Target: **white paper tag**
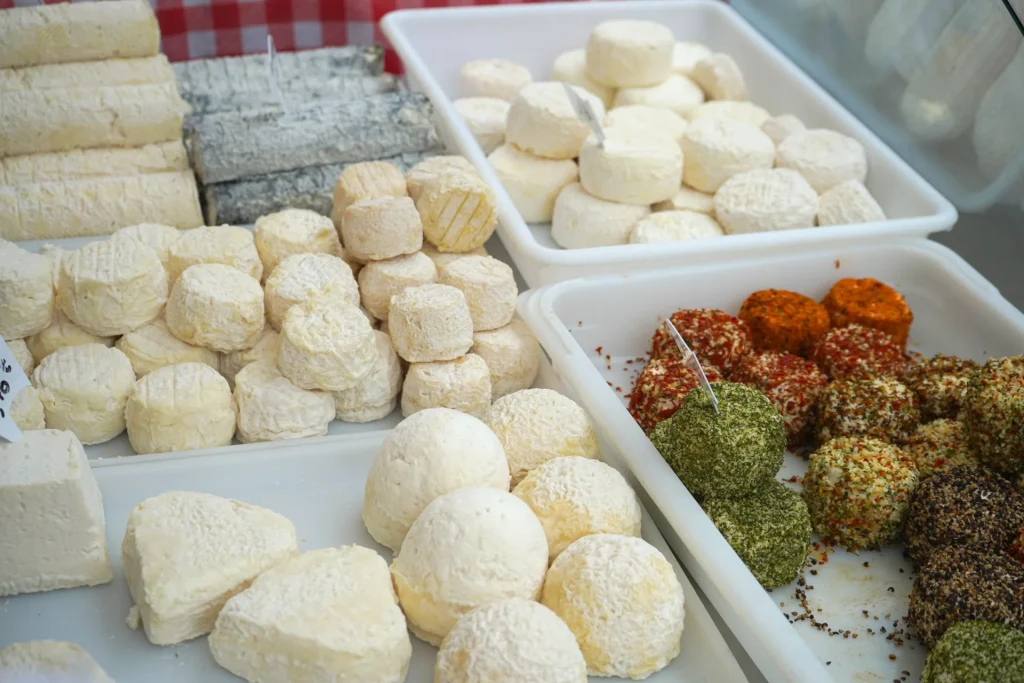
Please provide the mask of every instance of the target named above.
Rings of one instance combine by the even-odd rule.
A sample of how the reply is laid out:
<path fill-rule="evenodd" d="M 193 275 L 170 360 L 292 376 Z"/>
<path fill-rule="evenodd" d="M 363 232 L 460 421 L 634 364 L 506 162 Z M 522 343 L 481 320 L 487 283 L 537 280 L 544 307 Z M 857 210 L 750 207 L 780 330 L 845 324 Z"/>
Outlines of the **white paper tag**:
<path fill-rule="evenodd" d="M 0 338 L 0 438 L 9 441 L 15 441 L 21 438 L 21 431 L 14 422 L 11 409 L 14 399 L 21 390 L 30 385 L 29 381 L 10 348 L 4 340 Z"/>
<path fill-rule="evenodd" d="M 717 399 L 696 355 L 687 344 L 672 322 L 666 319 L 664 325 L 682 353 L 682 359 L 684 363 L 698 378 L 703 389 L 710 399 L 715 413 L 718 414 L 719 412 Z"/>
<path fill-rule="evenodd" d="M 594 133 L 598 141 L 598 146 L 603 147 L 606 139 L 602 129 L 601 124 L 589 103 L 580 96 L 570 84 L 563 82 L 563 86 L 567 94 L 569 100 L 578 118 L 589 126 Z"/>

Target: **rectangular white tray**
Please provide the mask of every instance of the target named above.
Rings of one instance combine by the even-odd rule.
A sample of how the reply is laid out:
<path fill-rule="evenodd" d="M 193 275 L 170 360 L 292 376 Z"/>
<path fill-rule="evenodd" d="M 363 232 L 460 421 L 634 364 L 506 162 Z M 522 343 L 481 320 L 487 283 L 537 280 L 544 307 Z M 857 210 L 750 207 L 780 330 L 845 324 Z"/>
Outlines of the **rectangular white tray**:
<path fill-rule="evenodd" d="M 953 206 L 871 132 L 725 3 L 709 0 L 648 0 L 644 1 L 532 4 L 397 11 L 385 16 L 381 26 L 403 60 L 411 88 L 425 92 L 437 109 L 441 134 L 450 148 L 458 150 L 475 164 L 498 195 L 499 234 L 531 287 L 592 274 L 617 273 L 627 269 L 650 269 L 731 256 L 788 250 L 799 246 L 857 241 L 871 242 L 903 236 L 920 236 L 952 228 L 958 215 Z M 563 51 L 584 47 L 590 30 L 601 21 L 620 18 L 650 19 L 670 27 L 678 40 L 697 40 L 732 56 L 744 71 L 752 100 L 774 114 L 793 113 L 812 127 L 830 128 L 848 134 L 865 144 L 869 165 L 868 187 L 891 219 L 878 223 L 739 235 L 669 244 L 613 246 L 578 250 L 562 250 L 552 241 L 548 225 L 527 225 L 521 218 L 481 150 L 455 110 L 451 100 L 459 96 L 458 70 L 467 60 L 502 57 L 526 64 L 537 81 L 548 78 L 553 60 Z"/>
<path fill-rule="evenodd" d="M 603 437 L 617 451 L 652 501 L 659 527 L 720 615 L 769 681 L 893 681 L 909 670 L 914 681 L 921 672 L 925 649 L 909 636 L 904 647 L 896 648 L 881 635 L 870 636 L 867 629 L 892 631 L 893 623 L 905 615 L 913 574 L 899 547 L 855 555 L 839 549 L 807 582 L 815 587 L 806 594 L 818 620 L 851 633 L 851 638 L 830 637 L 804 622 L 792 627 L 782 612 L 802 611 L 793 598 L 793 586 L 765 592 L 627 412 L 625 399 L 640 364 L 626 362 L 645 355 L 657 322 L 678 309 L 698 307 L 719 308 L 735 314 L 748 294 L 763 288 L 789 289 L 819 299 L 842 277 L 875 277 L 902 292 L 915 315 L 910 337 L 911 348 L 926 354 L 945 353 L 976 359 L 1019 354 L 1024 348 L 1024 316 L 964 261 L 946 248 L 921 239 L 883 245 L 822 249 L 787 255 L 771 255 L 682 269 L 588 278 L 542 288 L 520 297 L 520 313 L 538 335 L 567 391 L 589 411 Z M 780 479 L 804 473 L 807 460 L 788 454 Z"/>

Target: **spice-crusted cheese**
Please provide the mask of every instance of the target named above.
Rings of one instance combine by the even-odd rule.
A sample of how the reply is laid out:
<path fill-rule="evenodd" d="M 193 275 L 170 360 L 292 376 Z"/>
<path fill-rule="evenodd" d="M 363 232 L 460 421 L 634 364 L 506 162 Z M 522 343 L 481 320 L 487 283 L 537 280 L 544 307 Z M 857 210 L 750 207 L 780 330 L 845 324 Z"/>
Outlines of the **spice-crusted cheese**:
<path fill-rule="evenodd" d="M 489 369 L 492 400 L 532 387 L 539 371 L 540 357 L 540 345 L 526 324 L 519 320 L 513 320 L 510 324 L 495 330 L 474 333 L 474 341 L 471 353 L 480 356 L 486 363 Z"/>
<path fill-rule="evenodd" d="M 492 97 L 472 97 L 456 99 L 453 103 L 457 113 L 461 116 L 467 127 L 485 154 L 489 154 L 504 143 L 507 116 L 510 105 L 508 101 Z"/>
<path fill-rule="evenodd" d="M 727 234 L 737 234 L 813 227 L 818 210 L 819 201 L 816 192 L 800 174 L 790 169 L 780 168 L 768 168 L 738 173 L 727 180 L 719 187 L 714 199 L 715 216 Z"/>
<path fill-rule="evenodd" d="M 671 198 L 681 185 L 683 174 L 683 153 L 677 143 L 667 135 L 656 132 L 640 131 L 630 128 L 621 129 L 610 127 L 604 130 L 606 139 L 602 146 L 594 137 L 589 138 L 580 151 L 580 181 L 586 192 L 608 201 L 645 206 Z"/>
<path fill-rule="evenodd" d="M 645 433 L 650 433 L 658 423 L 668 419 L 678 411 L 686 397 L 691 391 L 700 387 L 700 381 L 681 359 L 654 358 L 648 362 L 639 375 L 630 393 L 629 412 Z M 705 362 L 701 365 L 708 382 L 717 382 L 725 379 L 716 367 Z"/>
<path fill-rule="evenodd" d="M 629 243 L 636 244 L 683 241 L 693 239 L 724 236 L 724 232 L 716 220 L 707 214 L 683 210 L 658 212 L 639 220 L 630 235 Z"/>
<path fill-rule="evenodd" d="M 978 364 L 972 360 L 939 354 L 916 365 L 909 366 L 901 379 L 918 397 L 923 421 L 928 421 L 940 418 L 956 418 L 960 412 L 962 402 L 972 374 L 977 370 Z"/>
<path fill-rule="evenodd" d="M 1011 475 L 1024 472 L 1024 452 L 1022 448 L 1021 407 L 1024 403 L 1024 393 L 1021 379 L 1024 375 L 1024 357 L 991 358 L 971 378 L 963 402 L 963 420 L 967 426 L 970 442 L 984 462 Z"/>
<path fill-rule="evenodd" d="M 372 326 L 357 307 L 335 297 L 326 296 L 313 298 L 288 310 L 281 328 L 281 344 L 277 364 L 284 376 L 301 388 L 310 390 L 341 391 L 355 387 L 372 372 L 378 359 Z"/>
<path fill-rule="evenodd" d="M 687 117 L 704 103 L 704 93 L 698 85 L 684 75 L 672 74 L 664 81 L 651 87 L 633 87 L 623 88 L 617 91 L 614 102 L 615 108 L 637 105 L 644 105 L 650 107 L 664 109 L 675 113 L 681 117 Z"/>
<path fill-rule="evenodd" d="M 438 269 L 432 260 L 425 253 L 417 252 L 412 254 L 400 256 L 382 261 L 373 261 L 360 270 L 358 279 L 362 305 L 376 318 L 384 321 L 388 320 L 392 297 L 407 288 L 436 283 L 438 276 Z"/>
<path fill-rule="evenodd" d="M 483 359 L 473 354 L 468 354 L 454 360 L 410 364 L 402 389 L 401 407 L 403 415 L 408 416 L 425 409 L 440 407 L 453 409 L 483 419 L 491 405 L 491 389 L 489 369 Z"/>
<path fill-rule="evenodd" d="M 52 285 L 51 264 L 47 258 L 27 252 L 11 242 L 0 240 L 0 335 L 6 340 L 16 340 L 35 334 L 50 325 L 54 309 L 54 291 Z"/>
<path fill-rule="evenodd" d="M 254 244 L 263 265 L 263 276 L 264 280 L 270 276 L 278 264 L 287 257 L 295 254 L 312 253 L 324 253 L 344 259 L 345 255 L 333 222 L 328 218 L 310 210 L 290 208 L 260 217 L 256 221 L 254 228 Z"/>
<path fill-rule="evenodd" d="M 54 675 L 59 680 L 73 680 L 77 683 L 114 683 L 88 653 L 76 644 L 56 641 L 32 641 L 30 642 L 14 643 L 0 649 L 0 669 L 13 677 L 13 680 L 54 680 Z"/>
<path fill-rule="evenodd" d="M 616 90 L 612 87 L 601 85 L 591 80 L 587 75 L 585 50 L 581 48 L 562 53 L 553 61 L 549 80 L 567 83 L 582 88 L 600 98 L 606 108 L 611 108 Z"/>
<path fill-rule="evenodd" d="M 165 318 L 171 332 L 179 339 L 194 346 L 202 346 L 216 351 L 227 352 L 251 348 L 265 327 L 264 294 L 257 280 L 232 267 L 217 263 L 202 263 L 189 267 L 176 281 L 167 305 Z"/>
<path fill-rule="evenodd" d="M 672 72 L 673 51 L 675 43 L 672 33 L 667 27 L 650 21 L 634 20 L 613 20 L 602 22 L 591 31 L 586 47 L 586 64 L 587 76 L 597 83 L 614 88 L 651 86 L 665 81 Z"/>
<path fill-rule="evenodd" d="M 280 330 L 287 312 L 293 306 L 301 304 L 316 296 L 330 294 L 353 306 L 358 306 L 360 302 L 359 289 L 350 266 L 341 259 L 326 253 L 303 253 L 285 257 L 267 278 L 264 291 L 265 295 L 267 321 L 274 330 Z"/>
<path fill-rule="evenodd" d="M 577 182 L 564 187 L 555 202 L 551 230 L 552 239 L 560 246 L 567 249 L 585 248 L 626 244 L 635 224 L 652 211 L 647 205 L 632 205 L 609 201 L 591 195 Z"/>
<path fill-rule="evenodd" d="M 906 386 L 892 378 L 875 377 L 865 379 L 857 378 L 833 381 L 826 387 L 819 400 L 817 433 L 820 441 L 843 436 L 867 436 L 898 444 L 906 443 L 921 420 L 916 397 Z"/>
<path fill-rule="evenodd" d="M 506 142 L 514 144 L 524 151 L 550 159 L 569 160 L 578 156 L 581 147 L 591 131 L 587 124 L 579 119 L 569 99 L 564 83 L 548 82 L 537 82 L 524 87 L 512 103 L 508 115 L 506 133 Z M 604 106 L 596 96 L 578 87 L 570 86 L 590 106 L 598 120 L 602 120 L 605 114 Z"/>
<path fill-rule="evenodd" d="M 225 225 L 218 226 L 205 226 L 184 232 L 170 248 L 167 262 L 169 278 L 172 286 L 185 270 L 191 266 L 204 263 L 213 263 L 231 266 L 259 281 L 263 275 L 263 266 L 254 242 L 253 233 L 241 227 Z"/>
<path fill-rule="evenodd" d="M 512 102 L 522 89 L 532 81 L 532 77 L 527 67 L 513 61 L 501 59 L 483 59 L 468 62 L 462 66 L 459 73 L 461 93 L 463 97 L 490 97 Z"/>
<path fill-rule="evenodd" d="M 409 362 L 425 362 L 453 360 L 465 354 L 472 347 L 473 321 L 465 295 L 454 287 L 438 284 L 429 284 L 416 287 L 407 288 L 392 298 L 388 321 L 391 338 L 400 357 Z"/>
<path fill-rule="evenodd" d="M 683 180 L 689 186 L 701 191 L 711 193 L 716 191 L 727 181 L 738 174 L 761 169 L 771 169 L 775 160 L 775 145 L 768 136 L 752 125 L 723 118 L 709 117 L 692 122 L 683 137 L 682 148 L 684 163 Z"/>
<path fill-rule="evenodd" d="M 325 435 L 330 422 L 334 419 L 334 404 L 331 395 L 327 392 L 306 390 L 296 386 L 281 373 L 274 359 L 259 359 L 248 364 L 235 375 L 234 398 L 238 408 L 238 439 L 243 443 L 253 443 Z"/>
<path fill-rule="evenodd" d="M 333 392 L 337 419 L 347 422 L 362 423 L 384 418 L 392 413 L 396 406 L 397 398 L 402 388 L 403 372 L 399 358 L 391 343 L 390 337 L 386 333 L 375 330 L 374 335 L 376 345 L 377 359 L 370 374 L 356 386 L 342 392 Z"/>
<path fill-rule="evenodd" d="M 490 154 L 488 160 L 513 202 L 517 210 L 527 223 L 543 223 L 551 221 L 556 198 L 564 187 L 577 180 L 578 172 L 576 162 L 570 159 L 558 160 L 539 157 L 521 150 L 513 144 L 503 144 Z"/>

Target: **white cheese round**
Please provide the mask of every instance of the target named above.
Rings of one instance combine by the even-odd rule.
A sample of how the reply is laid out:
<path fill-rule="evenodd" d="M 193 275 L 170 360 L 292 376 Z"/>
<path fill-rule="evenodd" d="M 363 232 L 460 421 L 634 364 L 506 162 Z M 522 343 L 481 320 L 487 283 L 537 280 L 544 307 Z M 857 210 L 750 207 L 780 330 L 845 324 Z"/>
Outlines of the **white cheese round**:
<path fill-rule="evenodd" d="M 364 200 L 349 205 L 344 211 L 341 226 L 341 233 L 348 257 L 362 262 L 387 259 L 406 254 L 414 253 L 421 248 L 423 239 L 423 225 L 412 198 L 404 197 L 386 197 Z"/>
<path fill-rule="evenodd" d="M 817 220 L 819 226 L 843 225 L 881 221 L 886 219 L 884 211 L 862 183 L 856 180 L 847 180 L 826 191 L 819 197 Z"/>
<path fill-rule="evenodd" d="M 489 370 L 492 400 L 531 387 L 538 374 L 540 362 L 540 345 L 525 323 L 520 320 L 513 320 L 510 324 L 498 329 L 474 333 L 474 344 L 470 352 L 483 358 Z"/>
<path fill-rule="evenodd" d="M 633 105 L 644 105 L 650 107 L 666 109 L 675 113 L 682 117 L 686 117 L 704 102 L 704 93 L 698 85 L 684 75 L 672 74 L 664 81 L 656 85 L 645 87 L 622 88 L 618 90 L 614 102 L 615 108 Z"/>
<path fill-rule="evenodd" d="M 492 487 L 503 492 L 508 491 L 510 481 L 507 461 L 501 444 L 483 422 L 469 415 L 445 408 L 430 408 L 417 413 L 403 420 L 387 435 L 374 459 L 367 477 L 362 512 L 362 517 L 369 533 L 376 541 L 396 551 L 401 547 L 410 527 L 430 503 L 443 494 L 466 487 Z"/>
<path fill-rule="evenodd" d="M 358 278 L 362 304 L 375 318 L 387 321 L 392 297 L 407 288 L 433 283 L 437 281 L 438 271 L 432 260 L 421 251 L 412 254 L 400 256 L 388 260 L 371 262 L 361 270 Z"/>
<path fill-rule="evenodd" d="M 377 353 L 372 326 L 358 308 L 335 297 L 317 297 L 288 309 L 281 330 L 281 345 L 277 362 L 282 373 L 298 387 L 311 390 L 340 391 L 354 387 L 371 373 L 376 363 Z"/>
<path fill-rule="evenodd" d="M 680 188 L 683 172 L 683 155 L 679 145 L 671 137 L 654 132 L 640 132 L 633 129 L 620 129 L 609 127 L 604 130 L 606 138 L 604 145 L 599 145 L 595 137 L 589 138 L 580 152 L 580 182 L 588 193 L 605 200 L 627 204 L 646 206 L 672 197 Z"/>
<path fill-rule="evenodd" d="M 468 252 L 460 253 L 447 253 L 438 251 L 437 248 L 428 242 L 424 242 L 421 252 L 429 257 L 439 271 L 442 268 L 454 261 L 469 256 L 488 256 L 487 250 L 482 246 Z"/>
<path fill-rule="evenodd" d="M 360 302 L 359 288 L 348 264 L 338 257 L 323 253 L 307 253 L 288 256 L 282 260 L 267 279 L 265 290 L 267 321 L 273 329 L 280 330 L 286 313 L 291 307 L 305 302 L 315 296 L 334 293 L 351 305 L 358 306 Z"/>
<path fill-rule="evenodd" d="M 255 345 L 249 349 L 229 352 L 220 355 L 219 371 L 234 389 L 236 375 L 246 366 L 257 361 L 264 360 L 271 362 L 275 367 L 280 347 L 281 341 L 279 333 L 267 326 L 258 338 Z"/>
<path fill-rule="evenodd" d="M 482 59 L 468 62 L 462 66 L 459 73 L 462 97 L 489 97 L 512 101 L 521 90 L 533 80 L 529 70 L 526 66 L 509 60 L 499 59 Z"/>
<path fill-rule="evenodd" d="M 340 230 L 344 210 L 356 202 L 387 197 L 402 197 L 407 195 L 406 181 L 400 170 L 392 164 L 382 161 L 370 161 L 353 164 L 345 168 L 340 175 L 333 192 L 332 220 Z"/>
<path fill-rule="evenodd" d="M 640 133 L 649 133 L 653 131 L 666 134 L 679 143 L 688 125 L 687 120 L 672 110 L 654 105 L 642 104 L 630 104 L 632 105 L 617 106 L 608 112 L 605 118 L 605 125 L 609 127 L 632 129 Z"/>
<path fill-rule="evenodd" d="M 556 200 L 553 214 L 551 231 L 552 239 L 560 246 L 567 249 L 574 249 L 625 244 L 636 222 L 651 212 L 647 205 L 631 205 L 608 201 L 591 195 L 577 182 L 565 187 Z"/>
<path fill-rule="evenodd" d="M 729 55 L 721 53 L 715 53 L 697 62 L 693 68 L 692 77 L 706 93 L 709 99 L 716 100 L 744 101 L 749 99 L 747 88 L 743 74 L 736 62 Z"/>
<path fill-rule="evenodd" d="M 401 358 L 411 363 L 453 360 L 467 353 L 472 345 L 473 325 L 472 317 L 465 295 L 456 288 L 439 284 L 430 284 L 407 288 L 392 298 L 388 321 L 388 330 L 396 350 Z"/>
<path fill-rule="evenodd" d="M 77 683 L 115 683 L 83 648 L 73 643 L 43 640 L 9 644 L 0 650 L 0 670 L 11 676 L 11 681 L 22 681 L 26 683 L 38 681 L 65 681 Z"/>
<path fill-rule="evenodd" d="M 770 118 L 769 112 L 765 109 L 748 101 L 714 100 L 705 103 L 690 112 L 689 118 L 691 122 L 704 118 L 716 118 L 725 119 L 748 124 L 760 129 Z"/>
<path fill-rule="evenodd" d="M 453 490 L 433 500 L 413 522 L 391 566 L 391 571 L 399 600 L 415 636 L 437 646 L 461 617 L 475 607 L 500 599 L 516 597 L 534 601 L 539 598 L 547 567 L 547 544 L 542 526 L 527 505 L 507 492 L 496 488 L 476 487 Z"/>
<path fill-rule="evenodd" d="M 756 170 L 737 174 L 724 183 L 715 195 L 715 216 L 727 234 L 758 232 L 813 227 L 819 204 L 817 193 L 799 173 L 791 169 L 776 168 L 764 170 Z"/>
<path fill-rule="evenodd" d="M 651 207 L 654 212 L 687 210 L 714 216 L 713 194 L 705 193 L 683 185 L 673 197 L 664 201 L 656 203 Z"/>
<path fill-rule="evenodd" d="M 5 340 L 12 353 L 14 358 L 18 363 L 27 377 L 31 378 L 36 363 L 32 353 L 24 340 Z"/>
<path fill-rule="evenodd" d="M 655 213 L 639 221 L 629 238 L 630 244 L 641 244 L 686 241 L 693 239 L 713 237 L 721 237 L 725 234 L 718 222 L 708 214 L 685 210 L 667 211 Z"/>
<path fill-rule="evenodd" d="M 353 423 L 365 423 L 384 418 L 394 411 L 402 385 L 403 372 L 399 358 L 392 345 L 390 338 L 386 333 L 374 330 L 377 358 L 372 372 L 353 388 L 340 392 L 333 392 L 337 420 Z"/>
<path fill-rule="evenodd" d="M 10 405 L 10 417 L 18 428 L 23 431 L 45 429 L 45 412 L 37 391 L 33 386 L 29 385 L 22 388 L 14 398 Z"/>
<path fill-rule="evenodd" d="M 120 350 L 129 358 L 137 378 L 141 379 L 157 369 L 167 366 L 185 363 L 202 363 L 218 371 L 220 363 L 220 358 L 218 353 L 209 349 L 190 345 L 174 336 L 163 318 L 158 318 L 149 324 L 128 333 L 121 337 L 114 346 Z"/>
<path fill-rule="evenodd" d="M 170 248 L 180 237 L 182 233 L 176 227 L 160 224 L 144 223 L 122 228 L 113 233 L 110 239 L 114 240 L 121 239 L 131 239 L 141 242 L 154 250 L 163 265 L 167 270 L 170 254 Z"/>
<path fill-rule="evenodd" d="M 576 162 L 570 159 L 559 160 L 543 158 L 522 150 L 512 144 L 504 144 L 491 153 L 488 160 L 524 221 L 528 223 L 544 223 L 551 222 L 555 200 L 562 189 L 577 180 L 578 170 Z"/>
<path fill-rule="evenodd" d="M 718 190 L 726 180 L 737 174 L 757 169 L 771 169 L 775 163 L 776 150 L 773 141 L 758 128 L 749 124 L 716 117 L 694 120 L 684 134 L 682 147 L 685 164 L 683 180 L 690 187 L 705 192 L 712 193 Z"/>
<path fill-rule="evenodd" d="M 677 41 L 674 46 L 672 57 L 672 72 L 692 78 L 697 63 L 706 58 L 712 55 L 712 51 L 707 46 L 699 42 L 685 41 Z"/>
<path fill-rule="evenodd" d="M 165 317 L 169 329 L 177 338 L 194 346 L 201 346 L 222 352 L 252 348 L 265 326 L 264 295 L 257 280 L 230 266 L 214 263 L 203 263 L 187 268 L 176 281 L 168 301 Z"/>
<path fill-rule="evenodd" d="M 595 82 L 610 87 L 644 87 L 658 84 L 666 80 L 672 72 L 672 61 L 675 42 L 671 31 L 666 27 L 654 22 L 638 20 L 612 20 L 600 23 L 591 32 L 586 45 L 586 65 L 588 77 Z"/>
<path fill-rule="evenodd" d="M 553 61 L 550 77 L 551 81 L 562 82 L 582 88 L 598 97 L 607 109 L 611 107 L 615 96 L 615 88 L 601 85 L 591 80 L 586 74 L 586 57 L 585 50 L 581 48 L 562 53 Z"/>
<path fill-rule="evenodd" d="M 460 172 L 438 173 L 433 181 L 425 183 L 420 189 L 415 205 L 422 222 L 423 238 L 443 252 L 465 253 L 481 247 L 492 235 L 497 225 L 496 200 L 493 191 L 474 170 L 473 174 Z"/>
<path fill-rule="evenodd" d="M 800 119 L 793 115 L 787 114 L 783 114 L 766 119 L 761 126 L 762 131 L 771 137 L 777 146 L 781 144 L 786 138 L 793 134 L 805 131 L 806 127 Z"/>
<path fill-rule="evenodd" d="M 468 354 L 454 360 L 410 364 L 401 392 L 401 406 L 403 416 L 407 417 L 429 408 L 447 408 L 468 414 L 481 419 L 485 417 L 491 403 L 491 390 L 489 370 L 484 360 L 473 354 Z"/>
<path fill-rule="evenodd" d="M 834 131 L 822 129 L 815 129 L 788 135 L 778 148 L 777 163 L 778 168 L 788 168 L 798 171 L 819 194 L 847 180 L 865 181 L 867 174 L 867 164 L 865 148 L 857 140 Z"/>
<path fill-rule="evenodd" d="M 172 286 L 185 270 L 191 266 L 204 263 L 215 263 L 233 267 L 261 282 L 263 274 L 263 266 L 254 242 L 253 233 L 241 227 L 226 225 L 206 226 L 182 232 L 178 240 L 169 247 L 168 270 L 169 280 Z"/>
<path fill-rule="evenodd" d="M 439 283 L 457 288 L 464 293 L 469 307 L 475 332 L 500 328 L 508 324 L 514 316 L 519 293 L 511 266 L 489 256 L 470 256 L 451 263 L 440 271 Z"/>
<path fill-rule="evenodd" d="M 58 349 L 69 346 L 92 343 L 98 343 L 108 347 L 113 346 L 116 338 L 112 336 L 99 336 L 91 334 L 74 323 L 57 307 L 54 311 L 51 324 L 45 329 L 29 337 L 25 341 L 34 358 L 37 363 Z"/>
<path fill-rule="evenodd" d="M 283 375 L 273 360 L 261 358 L 243 367 L 235 377 L 234 398 L 238 408 L 238 439 L 243 443 L 264 442 L 326 435 L 329 423 L 335 418 L 333 397 L 327 392 L 305 390 L 296 386 Z"/>
<path fill-rule="evenodd" d="M 580 149 L 590 132 L 588 125 L 579 118 L 569 99 L 563 83 L 551 82 L 538 82 L 526 86 L 513 101 L 508 114 L 506 134 L 506 141 L 514 144 L 521 149 L 541 157 L 568 160 L 578 156 Z M 604 106 L 599 98 L 581 88 L 571 85 L 584 101 L 589 103 L 598 121 L 603 120 L 605 112 Z"/>
<path fill-rule="evenodd" d="M 405 176 L 408 194 L 414 201 L 418 201 L 420 195 L 427 185 L 435 182 L 441 177 L 448 174 L 465 175 L 478 175 L 476 170 L 472 163 L 464 157 L 456 155 L 439 155 L 424 160 L 412 166 Z"/>
<path fill-rule="evenodd" d="M 309 253 L 320 253 L 332 255 L 343 259 L 345 255 L 333 222 L 328 218 L 313 211 L 302 209 L 287 209 L 257 218 L 254 229 L 254 243 L 263 266 L 263 280 L 267 279 L 282 260 L 291 255 Z"/>
<path fill-rule="evenodd" d="M 489 154 L 504 143 L 507 117 L 510 105 L 507 100 L 490 97 L 471 97 L 456 99 L 453 103 L 457 113 L 461 116 L 474 138 L 481 147 L 485 154 Z"/>

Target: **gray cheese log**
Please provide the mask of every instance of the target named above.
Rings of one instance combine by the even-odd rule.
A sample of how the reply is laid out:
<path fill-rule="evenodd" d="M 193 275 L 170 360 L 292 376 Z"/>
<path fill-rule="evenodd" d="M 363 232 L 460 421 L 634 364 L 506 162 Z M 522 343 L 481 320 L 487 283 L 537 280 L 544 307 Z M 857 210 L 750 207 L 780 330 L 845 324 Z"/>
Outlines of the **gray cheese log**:
<path fill-rule="evenodd" d="M 434 148 L 440 141 L 432 120 L 433 109 L 426 97 L 419 93 L 400 92 L 351 101 L 321 100 L 310 104 L 296 105 L 289 109 L 273 108 L 236 113 L 213 114 L 199 119 L 189 138 L 193 164 L 204 184 L 208 184 L 320 165 L 380 159 L 403 153 L 423 151 Z"/>
<path fill-rule="evenodd" d="M 311 210 L 326 216 L 331 214 L 334 187 L 341 172 L 351 164 L 347 163 L 311 167 L 206 186 L 204 190 L 207 224 L 252 224 L 260 217 L 287 208 L 299 208 Z M 396 166 L 404 173 L 415 164 L 442 152 L 443 146 L 437 145 L 433 150 L 403 154 L 381 160 Z"/>

